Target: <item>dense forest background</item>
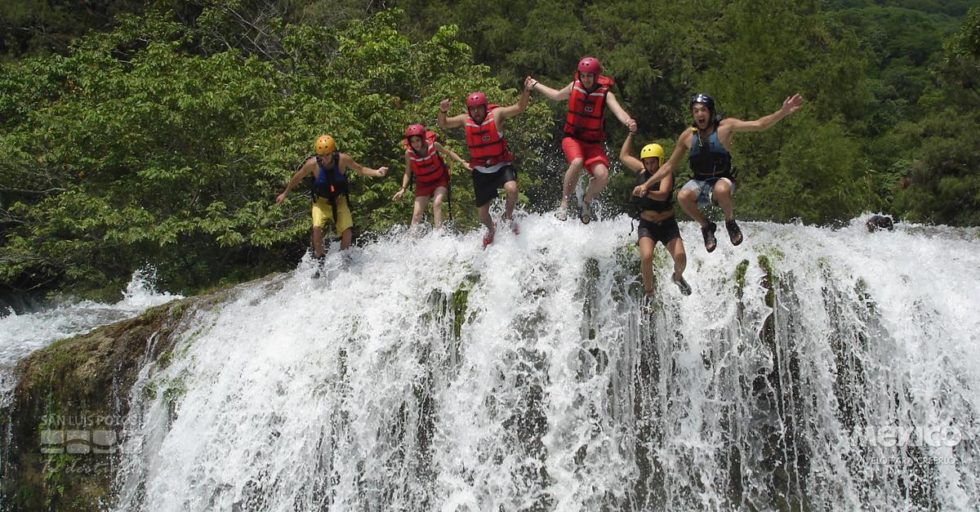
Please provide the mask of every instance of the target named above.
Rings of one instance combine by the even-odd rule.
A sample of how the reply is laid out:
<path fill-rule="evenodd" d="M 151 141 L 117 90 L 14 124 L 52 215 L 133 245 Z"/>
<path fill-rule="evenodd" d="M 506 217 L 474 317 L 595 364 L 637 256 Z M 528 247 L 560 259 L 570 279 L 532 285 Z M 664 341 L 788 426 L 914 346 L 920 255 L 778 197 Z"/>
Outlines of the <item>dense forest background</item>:
<path fill-rule="evenodd" d="M 670 152 L 678 133 L 689 123 L 688 99 L 696 90 L 713 93 L 724 115 L 751 119 L 777 110 L 784 98 L 797 91 L 807 99 L 803 109 L 765 133 L 737 135 L 734 154 L 740 182 L 736 212 L 740 218 L 834 224 L 869 210 L 891 213 L 909 221 L 955 225 L 980 225 L 980 0 L 797 0 L 610 0 L 603 2 L 544 0 L 380 0 L 201 0 L 115 1 L 4 0 L 0 12 L 0 295 L 64 291 L 87 295 L 116 293 L 136 268 L 153 264 L 165 289 L 190 293 L 292 267 L 308 245 L 309 197 L 299 190 L 279 207 L 273 201 L 320 133 L 332 133 L 343 150 L 365 165 L 391 167 L 386 179 L 354 178 L 352 199 L 355 222 L 365 240 L 410 220 L 411 201 L 390 202 L 403 173 L 401 134 L 408 123 L 434 124 L 439 99 L 450 97 L 458 114 L 466 92 L 482 88 L 495 103 L 515 102 L 522 78 L 529 74 L 556 88 L 570 82 L 579 57 L 596 55 L 616 82 L 615 93 L 640 125 L 640 144 L 658 140 Z M 565 164 L 557 144 L 565 106 L 533 96 L 531 108 L 505 130 L 518 158 L 524 208 L 544 212 L 556 207 Z M 469 176 L 457 167 L 452 183 L 452 213 L 459 230 L 476 226 Z M 607 212 L 623 207 L 633 180 L 619 167 L 604 198 Z M 617 154 L 625 132 L 610 118 L 610 157 Z M 446 144 L 465 155 L 460 131 L 439 134 Z"/>

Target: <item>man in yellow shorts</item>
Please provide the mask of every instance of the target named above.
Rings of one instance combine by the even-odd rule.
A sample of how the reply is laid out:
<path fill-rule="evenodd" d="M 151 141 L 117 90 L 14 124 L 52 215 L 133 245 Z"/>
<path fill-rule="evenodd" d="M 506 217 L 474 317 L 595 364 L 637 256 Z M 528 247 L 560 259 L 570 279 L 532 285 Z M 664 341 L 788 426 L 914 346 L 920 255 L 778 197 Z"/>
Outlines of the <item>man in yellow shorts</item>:
<path fill-rule="evenodd" d="M 384 177 L 387 172 L 387 167 L 372 169 L 357 163 L 347 154 L 337 151 L 334 139 L 329 135 L 322 135 L 314 142 L 315 155 L 308 157 L 289 181 L 284 191 L 276 197 L 276 204 L 281 203 L 292 189 L 307 176 L 313 176 L 312 196 L 313 200 L 312 209 L 312 243 L 315 256 L 321 261 L 324 256 L 323 229 L 327 222 L 333 221 L 337 232 L 341 234 L 341 250 L 346 249 L 351 245 L 353 224 L 348 202 L 348 186 L 347 171 L 352 169 L 365 176 Z"/>

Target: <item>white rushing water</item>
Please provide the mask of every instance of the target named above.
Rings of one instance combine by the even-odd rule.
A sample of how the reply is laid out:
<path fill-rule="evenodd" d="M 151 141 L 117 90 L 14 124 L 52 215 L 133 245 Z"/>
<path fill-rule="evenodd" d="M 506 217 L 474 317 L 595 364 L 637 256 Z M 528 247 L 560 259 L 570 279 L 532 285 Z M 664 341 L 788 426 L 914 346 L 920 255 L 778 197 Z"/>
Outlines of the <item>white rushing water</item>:
<path fill-rule="evenodd" d="M 4 311 L 0 319 L 0 405 L 4 405 L 15 383 L 13 379 L 13 369 L 18 362 L 32 352 L 58 340 L 85 333 L 96 327 L 138 315 L 148 308 L 165 303 L 180 297 L 165 292 L 159 293 L 155 287 L 155 273 L 153 269 L 148 268 L 135 271 L 121 300 L 114 304 L 105 304 L 92 301 L 68 302 L 35 312 L 18 314 L 11 310 Z"/>
<path fill-rule="evenodd" d="M 476 510 L 915 509 L 976 510 L 980 505 L 980 468 L 976 440 L 980 402 L 980 246 L 978 230 L 899 225 L 894 232 L 867 233 L 860 218 L 842 229 L 744 222 L 745 244 L 733 249 L 722 231 L 718 251 L 706 254 L 696 224 L 682 223 L 693 295 L 684 298 L 669 281 L 670 263 L 658 245 L 655 266 L 657 304 L 651 314 L 640 313 L 637 254 L 626 217 L 583 225 L 530 214 L 518 236 L 503 232 L 488 250 L 480 250 L 481 233 L 392 237 L 350 252 L 347 263 L 335 252 L 328 256 L 328 277 L 311 280 L 311 264 L 244 289 L 230 302 L 192 312 L 171 357 L 146 367 L 134 388 L 116 489 L 118 510 L 178 511 L 187 510 Z M 772 264 L 774 308 L 767 305 L 766 260 Z M 736 270 L 745 259 L 743 287 Z"/>

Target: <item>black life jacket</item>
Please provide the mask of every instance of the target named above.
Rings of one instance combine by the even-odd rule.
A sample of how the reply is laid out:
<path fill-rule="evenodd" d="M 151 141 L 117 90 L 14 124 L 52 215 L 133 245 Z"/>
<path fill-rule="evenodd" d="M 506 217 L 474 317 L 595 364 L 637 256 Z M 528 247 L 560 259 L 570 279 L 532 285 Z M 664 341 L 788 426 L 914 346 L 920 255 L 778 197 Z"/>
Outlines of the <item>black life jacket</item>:
<path fill-rule="evenodd" d="M 649 211 L 662 212 L 671 210 L 673 207 L 673 194 L 671 193 L 665 201 L 651 199 L 647 196 L 639 197 L 631 195 L 629 203 L 634 208 L 630 215 L 634 218 L 639 218 L 641 211 Z M 648 171 L 644 170 L 642 173 L 638 174 L 636 181 L 636 185 L 642 184 L 652 176 Z M 647 192 L 659 192 L 665 181 L 661 180 L 655 184 L 655 188 Z"/>
<path fill-rule="evenodd" d="M 715 178 L 725 178 L 734 179 L 734 173 L 732 167 L 730 154 L 718 138 L 716 127 L 706 141 L 701 140 L 700 135 L 696 128 L 691 128 L 694 131 L 689 155 L 689 165 L 696 180 L 703 180 Z"/>

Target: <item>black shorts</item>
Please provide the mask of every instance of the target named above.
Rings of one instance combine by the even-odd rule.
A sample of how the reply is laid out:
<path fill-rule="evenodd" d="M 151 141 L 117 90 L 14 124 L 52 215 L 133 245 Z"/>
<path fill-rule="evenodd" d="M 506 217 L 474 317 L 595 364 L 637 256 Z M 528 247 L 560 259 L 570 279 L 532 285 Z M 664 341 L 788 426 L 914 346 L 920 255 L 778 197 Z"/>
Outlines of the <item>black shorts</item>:
<path fill-rule="evenodd" d="M 476 204 L 477 207 L 482 207 L 497 197 L 497 190 L 504 187 L 505 183 L 517 180 L 517 170 L 510 163 L 493 173 L 482 173 L 476 170 L 472 171 L 472 175 Z"/>
<path fill-rule="evenodd" d="M 658 222 L 646 220 L 641 218 L 638 230 L 638 237 L 641 238 L 645 237 L 650 238 L 656 243 L 658 241 L 666 245 L 667 243 L 676 238 L 680 238 L 679 227 L 675 217 Z"/>

